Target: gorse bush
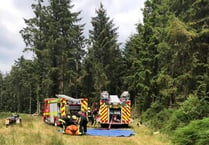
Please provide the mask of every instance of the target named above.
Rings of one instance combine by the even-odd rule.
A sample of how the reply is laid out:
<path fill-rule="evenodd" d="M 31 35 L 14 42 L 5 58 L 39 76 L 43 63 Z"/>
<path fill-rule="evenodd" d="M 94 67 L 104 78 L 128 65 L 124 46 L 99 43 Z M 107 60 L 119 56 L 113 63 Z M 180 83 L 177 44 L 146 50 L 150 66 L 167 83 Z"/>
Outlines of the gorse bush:
<path fill-rule="evenodd" d="M 186 123 L 182 120 L 185 120 L 184 114 L 179 110 L 176 110 L 165 123 L 164 131 L 168 133 L 168 134 L 172 134 L 172 130 L 173 131 L 178 127 L 182 127 L 186 125 Z"/>
<path fill-rule="evenodd" d="M 158 102 L 156 102 L 151 105 L 151 106 L 147 111 L 143 113 L 141 117 L 143 122 L 144 123 L 150 127 L 156 130 L 163 130 L 165 126 L 165 122 L 168 120 L 169 120 L 170 117 L 174 111 L 174 109 L 168 108 L 170 109 L 164 108 L 164 106 Z"/>
<path fill-rule="evenodd" d="M 204 100 L 200 100 L 197 96 L 190 95 L 185 102 L 183 102 L 179 110 L 184 114 L 184 122 L 185 120 L 188 124 L 191 120 L 202 119 L 204 117 L 209 115 L 209 103 Z"/>
<path fill-rule="evenodd" d="M 164 108 L 166 109 L 164 109 L 160 112 L 157 114 L 156 115 L 151 121 L 151 123 L 154 129 L 160 130 L 164 130 L 166 123 L 167 119 L 168 121 L 170 117 L 174 111 L 175 110 L 170 108 L 168 109 Z"/>
<path fill-rule="evenodd" d="M 173 139 L 172 139 L 175 144 L 182 145 L 209 145 L 209 118 L 206 118 L 202 120 L 197 120 L 193 121 L 186 126 L 182 128 L 178 128 L 175 132 L 174 130 L 174 135 Z"/>
<path fill-rule="evenodd" d="M 205 117 L 209 116 L 209 107 L 208 102 L 204 101 L 206 100 L 201 100 L 197 97 L 192 95 L 190 95 L 186 101 L 182 103 L 179 109 L 174 112 L 166 123 L 165 127 L 165 131 L 169 133 L 169 132 L 171 133 L 177 128 L 183 127 L 187 125 L 190 121 L 204 118 Z"/>
<path fill-rule="evenodd" d="M 201 101 L 197 96 L 191 95 L 189 96 L 188 96 L 187 100 L 180 105 L 179 109 L 167 108 L 163 107 L 163 105 L 158 102 L 153 103 L 149 109 L 145 112 L 141 116 L 143 123 L 155 130 L 160 130 L 169 134 L 172 135 L 177 128 L 182 128 L 188 125 L 191 121 L 195 120 L 202 119 L 205 117 L 209 117 L 209 107 L 208 102 L 202 99 Z"/>
<path fill-rule="evenodd" d="M 150 119 L 150 126 L 156 130 L 164 130 L 166 124 L 165 123 L 168 119 L 169 121 L 169 118 L 173 112 L 175 110 L 171 109 L 163 109 L 163 110 L 155 115 L 152 119 L 151 121 Z"/>
<path fill-rule="evenodd" d="M 144 112 L 143 112 L 141 117 L 143 122 L 149 121 L 150 120 L 155 117 L 157 113 L 159 113 L 162 109 L 163 111 L 163 105 L 162 104 L 158 102 L 153 102 L 155 103 L 152 103 L 151 107 Z"/>

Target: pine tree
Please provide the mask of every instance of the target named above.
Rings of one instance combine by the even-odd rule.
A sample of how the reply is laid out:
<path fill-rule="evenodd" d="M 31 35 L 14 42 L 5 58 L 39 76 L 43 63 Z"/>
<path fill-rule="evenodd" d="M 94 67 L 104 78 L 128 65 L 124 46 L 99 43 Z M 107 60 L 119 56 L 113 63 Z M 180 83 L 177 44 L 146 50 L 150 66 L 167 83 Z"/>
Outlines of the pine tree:
<path fill-rule="evenodd" d="M 34 11 L 35 17 L 27 20 L 25 18 L 25 22 L 27 26 L 20 31 L 26 45 L 26 50 L 33 51 L 37 58 L 37 70 L 34 71 L 37 73 L 37 77 L 38 82 L 36 88 L 36 93 L 37 99 L 36 97 L 37 105 L 37 112 L 41 111 L 40 110 L 40 102 L 43 100 L 44 96 L 48 96 L 48 90 L 50 83 L 50 81 L 47 75 L 48 75 L 49 63 L 49 52 L 47 48 L 46 44 L 48 41 L 47 33 L 48 31 L 47 22 L 49 18 L 48 19 L 47 7 L 43 5 L 43 0 L 38 0 L 37 4 L 32 4 L 32 8 Z"/>
<path fill-rule="evenodd" d="M 47 10 L 51 12 L 50 16 L 50 20 L 48 24 L 49 26 L 49 34 L 50 36 L 48 46 L 50 54 L 51 71 L 50 73 L 52 84 L 51 91 L 56 90 L 53 94 L 60 93 L 66 93 L 76 97 L 78 96 L 78 86 L 80 82 L 78 82 L 81 71 L 81 61 L 84 55 L 84 50 L 82 49 L 84 46 L 84 37 L 82 36 L 83 26 L 78 24 L 80 20 L 78 17 L 81 12 L 71 12 L 72 7 L 70 0 L 51 0 L 50 5 Z"/>
<path fill-rule="evenodd" d="M 172 27 L 174 32 L 172 36 L 176 36 L 174 40 L 181 43 L 175 44 L 179 49 L 178 54 L 180 62 L 187 62 L 181 65 L 180 70 L 178 71 L 182 73 L 177 80 L 179 84 L 183 87 L 185 91 L 179 90 L 179 93 L 183 92 L 182 96 L 188 96 L 184 94 L 192 93 L 191 92 L 195 94 L 200 97 L 208 97 L 209 86 L 208 85 L 208 69 L 209 71 L 208 62 L 208 58 L 209 50 L 208 39 L 209 33 L 208 28 L 208 16 L 206 12 L 209 10 L 208 1 L 202 0 L 182 1 L 176 0 L 170 3 L 171 9 L 174 13 L 177 18 L 178 19 L 174 19 Z M 188 71 L 182 71 L 184 66 Z M 179 29 L 176 33 L 175 31 L 177 30 L 176 25 Z"/>
<path fill-rule="evenodd" d="M 79 24 L 80 18 L 78 18 L 80 12 L 71 12 L 73 7 L 70 0 L 50 0 L 49 3 L 46 3 L 42 0 L 38 0 L 38 3 L 31 5 L 34 11 L 35 17 L 27 20 L 25 18 L 26 27 L 19 32 L 21 33 L 27 48 L 25 50 L 33 51 L 35 55 L 36 75 L 38 82 L 35 87 L 37 105 L 37 112 L 40 113 L 40 102 L 42 102 L 45 97 L 52 97 L 59 93 L 64 93 L 75 97 L 79 96 L 78 87 L 81 82 L 78 78 L 81 74 L 81 62 L 83 58 L 84 52 L 83 48 L 84 46 L 84 37 L 82 36 L 83 26 Z"/>
<path fill-rule="evenodd" d="M 3 79 L 3 75 L 0 71 L 0 111 L 4 110 L 3 109 L 3 90 L 4 84 Z"/>
<path fill-rule="evenodd" d="M 121 61 L 121 54 L 119 49 L 119 45 L 117 41 L 117 29 L 114 25 L 112 20 L 107 16 L 106 11 L 103 7 L 102 3 L 101 5 L 100 3 L 100 7 L 96 12 L 97 16 L 93 17 L 91 22 L 93 27 L 93 29 L 89 31 L 90 33 L 90 43 L 88 55 L 89 62 L 92 63 L 92 69 L 94 86 L 97 96 L 101 91 L 106 90 L 110 92 L 115 94 L 122 90 L 120 90 L 119 87 L 121 83 L 120 80 L 120 68 L 119 68 Z"/>
<path fill-rule="evenodd" d="M 127 43 L 125 49 L 124 53 L 126 58 L 127 66 L 131 66 L 130 71 L 127 75 L 125 79 L 132 88 L 133 93 L 136 97 L 135 103 L 139 104 L 141 110 L 145 110 L 150 107 L 151 103 L 157 101 L 167 105 L 174 103 L 174 95 L 175 87 L 171 85 L 173 84 L 173 79 L 169 71 L 172 55 L 168 41 L 167 34 L 168 36 L 168 28 L 170 21 L 173 17 L 171 12 L 169 10 L 168 0 L 159 1 L 157 0 L 150 0 L 145 2 L 145 7 L 143 11 L 144 17 L 144 24 L 138 24 L 137 29 L 137 34 L 133 35 Z M 166 84 L 170 84 L 169 88 Z"/>
<path fill-rule="evenodd" d="M 81 12 L 70 12 L 73 7 L 70 0 L 50 0 L 48 6 L 44 4 L 42 0 L 39 0 L 37 4 L 32 5 L 34 12 L 36 16 L 28 20 L 25 20 L 27 27 L 21 30 L 21 33 L 27 46 L 29 47 L 28 49 L 33 51 L 36 55 L 39 68 L 38 75 L 40 78 L 39 86 L 37 88 L 38 96 L 42 96 L 41 98 L 36 100 L 43 100 L 43 96 L 53 96 L 58 93 L 66 93 L 69 95 L 73 95 L 78 96 L 78 91 L 77 86 L 79 85 L 77 79 L 80 75 L 81 67 L 81 61 L 83 57 L 84 53 L 83 46 L 84 48 L 84 37 L 82 36 L 83 26 L 78 24 L 80 20 L 78 17 Z"/>

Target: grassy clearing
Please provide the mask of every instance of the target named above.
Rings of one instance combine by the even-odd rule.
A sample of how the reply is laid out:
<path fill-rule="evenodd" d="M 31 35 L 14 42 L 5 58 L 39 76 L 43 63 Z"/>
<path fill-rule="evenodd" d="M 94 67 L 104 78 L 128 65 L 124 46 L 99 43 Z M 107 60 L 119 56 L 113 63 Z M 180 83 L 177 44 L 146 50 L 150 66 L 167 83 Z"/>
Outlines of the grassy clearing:
<path fill-rule="evenodd" d="M 0 128 L 0 145 L 56 145 L 111 145 L 115 144 L 124 145 L 171 145 L 169 141 L 167 136 L 161 134 L 153 135 L 153 134 L 150 130 L 143 126 L 139 127 L 137 127 L 135 122 L 133 122 L 130 126 L 134 129 L 135 135 L 130 137 L 111 137 L 89 136 L 74 136 L 64 135 L 60 133 L 58 133 L 58 127 L 53 127 L 55 126 L 48 125 L 42 122 L 42 118 L 37 116 L 33 116 L 22 114 L 21 113 L 22 120 L 22 124 L 13 125 L 6 128 L 4 125 L 4 120 L 1 116 L 0 121 L 1 121 Z"/>

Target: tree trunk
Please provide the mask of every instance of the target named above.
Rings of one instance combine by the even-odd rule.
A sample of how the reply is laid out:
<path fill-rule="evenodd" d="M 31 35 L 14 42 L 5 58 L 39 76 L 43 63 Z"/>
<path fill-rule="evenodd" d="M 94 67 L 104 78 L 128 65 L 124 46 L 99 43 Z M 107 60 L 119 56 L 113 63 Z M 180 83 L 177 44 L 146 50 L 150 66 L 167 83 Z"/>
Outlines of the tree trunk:
<path fill-rule="evenodd" d="M 30 96 L 29 101 L 29 114 L 31 114 L 31 110 L 32 98 L 32 89 L 31 88 L 33 87 L 30 87 L 30 91 L 29 98 Z"/>

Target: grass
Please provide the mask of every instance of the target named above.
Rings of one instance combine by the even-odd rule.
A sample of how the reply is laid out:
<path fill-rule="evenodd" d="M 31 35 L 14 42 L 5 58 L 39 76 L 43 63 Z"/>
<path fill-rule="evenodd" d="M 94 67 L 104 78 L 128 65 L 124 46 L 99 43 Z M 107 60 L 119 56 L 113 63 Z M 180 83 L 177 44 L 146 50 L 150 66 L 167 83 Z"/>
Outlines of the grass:
<path fill-rule="evenodd" d="M 55 127 L 50 125 L 48 125 L 43 122 L 41 117 L 37 116 L 32 116 L 24 114 L 19 114 L 22 118 L 22 124 L 11 125 L 7 129 L 4 125 L 4 119 L 1 117 L 0 120 L 1 124 L 0 125 L 0 145 L 56 145 L 111 145 L 115 144 L 124 145 L 171 145 L 169 141 L 168 137 L 162 134 L 153 135 L 152 131 L 147 128 L 143 126 L 139 127 L 137 127 L 135 122 L 131 123 L 130 125 L 134 131 L 136 135 L 129 137 L 112 137 L 90 136 L 72 136 L 66 135 L 59 133 L 58 132 L 59 127 Z"/>

